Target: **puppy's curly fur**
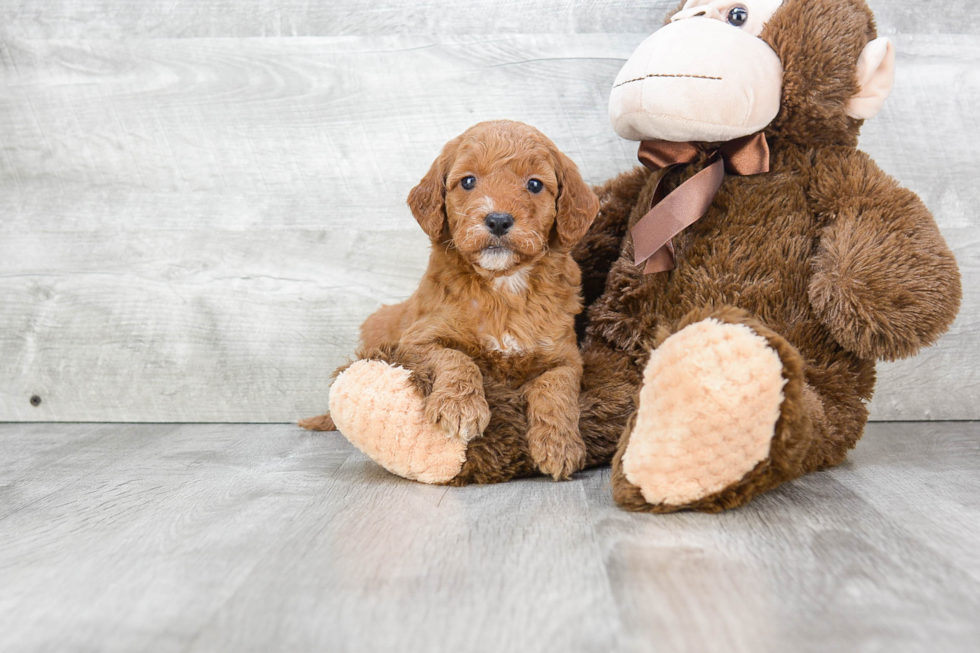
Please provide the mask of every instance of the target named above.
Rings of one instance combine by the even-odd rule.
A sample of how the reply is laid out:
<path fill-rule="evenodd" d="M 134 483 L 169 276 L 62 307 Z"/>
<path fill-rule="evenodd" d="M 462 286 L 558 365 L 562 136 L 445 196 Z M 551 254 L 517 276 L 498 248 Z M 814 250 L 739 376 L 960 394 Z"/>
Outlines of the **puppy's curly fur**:
<path fill-rule="evenodd" d="M 396 344 L 402 355 L 417 361 L 414 372 L 433 379 L 426 389 L 425 416 L 452 437 L 468 440 L 481 435 L 491 419 L 484 393 L 484 379 L 519 390 L 526 402 L 528 451 L 539 471 L 563 480 L 586 464 L 586 449 L 578 430 L 582 365 L 573 322 L 582 309 L 580 269 L 569 253 L 588 230 L 598 211 L 598 199 L 582 179 L 574 163 L 538 130 L 519 122 L 499 121 L 477 124 L 447 144 L 425 177 L 410 193 L 408 203 L 417 221 L 432 241 L 431 261 L 418 289 L 406 303 L 382 307 L 361 326 L 361 358 L 370 358 L 370 352 Z M 512 226 L 502 234 L 494 234 L 487 217 L 492 215 L 512 217 Z M 333 430 L 334 424 L 326 415 L 301 422 L 301 426 L 315 430 Z"/>

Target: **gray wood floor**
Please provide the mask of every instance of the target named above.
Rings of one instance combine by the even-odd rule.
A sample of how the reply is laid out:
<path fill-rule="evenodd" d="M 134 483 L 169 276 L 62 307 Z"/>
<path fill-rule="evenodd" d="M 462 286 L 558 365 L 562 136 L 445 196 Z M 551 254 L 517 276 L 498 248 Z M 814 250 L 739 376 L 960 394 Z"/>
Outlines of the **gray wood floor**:
<path fill-rule="evenodd" d="M 537 479 L 493 487 L 454 489 L 417 485 L 385 474 L 336 434 L 311 435 L 282 425 L 0 425 L 0 651 L 20 651 L 614 651 L 944 651 L 980 651 L 980 424 L 873 424 L 848 465 L 798 481 L 740 511 L 716 516 L 685 514 L 660 517 L 622 513 L 611 502 L 608 470 L 591 471 L 563 484 Z"/>

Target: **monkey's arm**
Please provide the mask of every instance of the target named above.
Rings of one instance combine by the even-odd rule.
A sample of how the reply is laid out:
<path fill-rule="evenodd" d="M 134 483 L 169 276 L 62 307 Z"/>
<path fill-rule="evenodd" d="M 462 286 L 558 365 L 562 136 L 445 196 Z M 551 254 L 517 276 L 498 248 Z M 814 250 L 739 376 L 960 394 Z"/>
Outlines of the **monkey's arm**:
<path fill-rule="evenodd" d="M 572 255 L 582 270 L 582 288 L 585 308 L 589 306 L 604 292 L 606 279 L 613 263 L 619 258 L 623 239 L 626 233 L 631 213 L 650 175 L 644 167 L 637 167 L 593 188 L 600 201 L 600 210 L 588 232 L 572 251 Z"/>
<path fill-rule="evenodd" d="M 958 312 L 962 293 L 959 269 L 933 218 L 918 196 L 881 171 L 866 154 L 852 150 L 819 153 L 810 195 L 825 220 L 808 293 L 815 310 L 841 345 L 865 358 L 891 360 L 912 356 L 920 349 L 935 342 L 950 327 Z"/>

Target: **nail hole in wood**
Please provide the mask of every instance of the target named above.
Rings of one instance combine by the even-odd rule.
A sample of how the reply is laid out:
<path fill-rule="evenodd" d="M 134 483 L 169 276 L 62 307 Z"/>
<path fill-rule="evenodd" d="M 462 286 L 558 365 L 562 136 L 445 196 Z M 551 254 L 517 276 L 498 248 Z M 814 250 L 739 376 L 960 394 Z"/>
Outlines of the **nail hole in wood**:
<path fill-rule="evenodd" d="M 30 398 L 30 402 L 32 406 L 36 407 L 40 405 L 42 402 L 41 396 L 35 395 Z"/>

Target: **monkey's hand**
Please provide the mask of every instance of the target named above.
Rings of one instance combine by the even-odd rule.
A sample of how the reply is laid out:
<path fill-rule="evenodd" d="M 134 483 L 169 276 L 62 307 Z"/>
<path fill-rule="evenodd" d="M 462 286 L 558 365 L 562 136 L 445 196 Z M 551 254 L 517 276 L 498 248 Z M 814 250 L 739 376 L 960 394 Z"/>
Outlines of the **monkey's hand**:
<path fill-rule="evenodd" d="M 825 155 L 817 162 L 818 170 L 815 197 L 822 213 L 832 216 L 823 231 L 813 263 L 814 274 L 809 285 L 809 298 L 817 313 L 843 347 L 867 359 L 896 360 L 914 355 L 918 350 L 935 342 L 951 326 L 959 309 L 962 292 L 958 266 L 929 211 L 914 193 L 899 186 L 860 151 Z"/>

